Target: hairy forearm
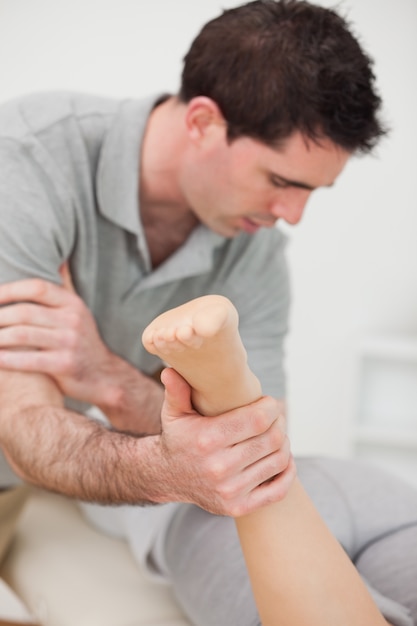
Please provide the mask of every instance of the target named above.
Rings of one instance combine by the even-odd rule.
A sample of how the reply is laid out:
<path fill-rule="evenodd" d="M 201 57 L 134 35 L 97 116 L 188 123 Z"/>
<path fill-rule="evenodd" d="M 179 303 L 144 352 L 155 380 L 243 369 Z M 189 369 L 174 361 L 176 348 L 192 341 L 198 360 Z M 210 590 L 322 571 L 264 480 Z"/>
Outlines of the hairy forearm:
<path fill-rule="evenodd" d="M 162 472 L 158 465 L 161 460 L 158 454 L 158 437 L 139 438 L 110 430 L 80 415 L 55 406 L 33 407 L 29 406 L 3 421 L 1 445 L 13 469 L 25 480 L 35 485 L 79 499 L 110 504 L 152 502 L 161 499 L 156 494 L 158 487 L 157 475 Z"/>

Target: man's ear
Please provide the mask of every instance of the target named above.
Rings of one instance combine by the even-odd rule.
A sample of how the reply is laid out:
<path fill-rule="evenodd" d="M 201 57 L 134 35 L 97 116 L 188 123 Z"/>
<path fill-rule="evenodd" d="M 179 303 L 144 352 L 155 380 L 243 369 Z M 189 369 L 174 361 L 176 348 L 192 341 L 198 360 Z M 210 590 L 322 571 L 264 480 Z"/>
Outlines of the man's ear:
<path fill-rule="evenodd" d="M 186 128 L 190 139 L 198 143 L 205 140 L 214 132 L 218 134 L 219 130 L 224 136 L 227 126 L 226 121 L 221 112 L 216 102 L 209 98 L 204 96 L 198 96 L 188 101 L 185 117 Z"/>

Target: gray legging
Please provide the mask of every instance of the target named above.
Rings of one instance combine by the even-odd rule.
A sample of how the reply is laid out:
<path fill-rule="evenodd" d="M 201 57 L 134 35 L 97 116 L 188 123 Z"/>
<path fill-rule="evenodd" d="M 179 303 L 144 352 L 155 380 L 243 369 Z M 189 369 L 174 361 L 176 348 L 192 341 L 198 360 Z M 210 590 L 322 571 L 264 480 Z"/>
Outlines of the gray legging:
<path fill-rule="evenodd" d="M 325 521 L 354 563 L 387 620 L 395 626 L 417 626 L 417 491 L 394 477 L 359 462 L 329 459 L 298 459 L 297 464 L 300 479 Z M 165 554 L 165 566 L 173 583 L 175 595 L 194 626 L 259 626 L 260 622 L 253 599 L 234 523 L 230 518 L 213 516 L 193 505 L 184 505 L 177 510 L 166 535 Z"/>

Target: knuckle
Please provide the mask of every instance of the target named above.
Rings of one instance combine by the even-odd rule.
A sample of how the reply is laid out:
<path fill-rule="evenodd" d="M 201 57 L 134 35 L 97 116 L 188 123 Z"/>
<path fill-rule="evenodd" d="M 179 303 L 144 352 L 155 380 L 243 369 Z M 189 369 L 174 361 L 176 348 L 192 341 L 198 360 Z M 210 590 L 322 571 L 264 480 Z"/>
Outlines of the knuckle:
<path fill-rule="evenodd" d="M 270 498 L 272 502 L 278 502 L 283 500 L 286 496 L 295 477 L 295 472 L 291 470 L 281 475 L 276 477 L 272 484 L 271 492 L 267 492 L 266 497 Z"/>
<path fill-rule="evenodd" d="M 272 431 L 267 433 L 263 433 L 251 439 L 249 443 L 249 453 L 251 458 L 262 459 L 272 454 L 281 452 L 283 444 L 283 438 L 281 434 Z"/>
<path fill-rule="evenodd" d="M 274 453 L 263 459 L 262 460 L 253 476 L 258 486 L 266 486 L 275 481 L 280 474 L 286 470 L 287 466 L 287 462 L 281 460 L 278 453 Z"/>
<path fill-rule="evenodd" d="M 282 472 L 290 467 L 292 460 L 292 455 L 289 446 L 276 452 L 272 455 L 275 459 L 276 466 L 279 470 L 279 472 Z"/>
<path fill-rule="evenodd" d="M 281 472 L 280 468 L 276 462 L 271 461 L 264 465 L 263 465 L 262 469 L 258 472 L 257 477 L 257 481 L 258 486 L 266 486 L 276 480 L 278 476 Z"/>
<path fill-rule="evenodd" d="M 283 471 L 287 465 L 285 461 L 284 461 L 279 453 L 273 453 L 264 460 L 265 464 L 263 469 L 271 475 L 269 476 L 274 476 L 279 473 Z"/>
<path fill-rule="evenodd" d="M 263 501 L 262 505 L 264 506 L 268 506 L 281 501 L 283 500 L 287 492 L 287 490 L 280 487 L 281 488 L 275 490 L 274 492 L 266 494 Z"/>
<path fill-rule="evenodd" d="M 197 436 L 196 440 L 196 444 L 197 450 L 200 454 L 205 455 L 211 452 L 213 445 L 213 441 L 211 436 L 206 432 L 200 432 Z"/>
<path fill-rule="evenodd" d="M 252 415 L 252 422 L 254 429 L 256 433 L 260 434 L 264 432 L 269 428 L 270 424 L 270 420 L 266 412 L 262 410 L 258 409 L 254 409 Z"/>
<path fill-rule="evenodd" d="M 271 431 L 270 438 L 271 444 L 274 449 L 279 450 L 283 448 L 286 442 L 287 437 L 286 436 L 278 426 L 277 428 L 273 428 Z"/>
<path fill-rule="evenodd" d="M 34 278 L 32 282 L 32 292 L 35 297 L 42 299 L 46 294 L 48 290 L 48 286 L 47 282 L 39 278 Z"/>
<path fill-rule="evenodd" d="M 276 460 L 274 460 L 275 469 L 276 473 L 281 473 L 284 471 L 288 468 L 289 460 L 289 456 L 278 453 L 277 455 L 276 453 Z"/>
<path fill-rule="evenodd" d="M 225 483 L 226 484 L 222 484 L 218 487 L 217 492 L 222 501 L 226 503 L 230 503 L 236 496 L 236 491 L 234 487 L 230 485 Z"/>
<path fill-rule="evenodd" d="M 279 502 L 283 500 L 287 494 L 288 492 L 289 486 L 288 486 L 278 479 L 276 481 L 276 489 L 274 493 L 269 496 L 269 500 L 271 500 L 267 503 Z"/>
<path fill-rule="evenodd" d="M 73 374 L 75 370 L 74 366 L 74 362 L 72 356 L 70 352 L 65 351 L 60 353 L 59 359 L 57 363 L 57 370 L 62 374 L 67 374 L 65 375 Z"/>
<path fill-rule="evenodd" d="M 208 464 L 207 471 L 210 478 L 216 481 L 222 480 L 226 474 L 226 467 L 224 462 L 216 460 Z M 223 485 L 220 489 L 218 490 L 223 490 Z"/>
<path fill-rule="evenodd" d="M 250 509 L 247 503 L 236 503 L 229 507 L 228 508 L 228 515 L 229 515 L 234 518 L 242 517 L 244 515 L 250 512 Z"/>

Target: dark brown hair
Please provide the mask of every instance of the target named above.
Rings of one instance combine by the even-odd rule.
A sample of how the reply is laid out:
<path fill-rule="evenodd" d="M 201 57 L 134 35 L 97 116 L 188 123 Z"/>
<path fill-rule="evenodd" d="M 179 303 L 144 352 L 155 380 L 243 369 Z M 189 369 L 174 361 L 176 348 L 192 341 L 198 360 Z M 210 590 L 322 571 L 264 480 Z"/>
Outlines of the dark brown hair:
<path fill-rule="evenodd" d="M 195 39 L 185 57 L 179 99 L 184 102 L 200 95 L 208 96 L 217 103 L 228 125 L 228 137 L 230 141 L 240 136 L 249 136 L 270 145 L 277 145 L 296 130 L 317 141 L 323 136 L 330 138 L 334 143 L 351 152 L 369 152 L 386 131 L 377 116 L 381 101 L 374 87 L 375 80 L 371 60 L 351 32 L 347 21 L 334 11 L 299 0 L 257 0 L 241 6 L 225 11 L 217 18 L 207 23 Z"/>

